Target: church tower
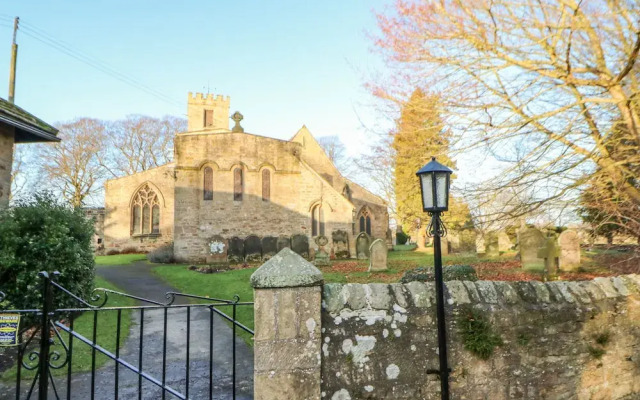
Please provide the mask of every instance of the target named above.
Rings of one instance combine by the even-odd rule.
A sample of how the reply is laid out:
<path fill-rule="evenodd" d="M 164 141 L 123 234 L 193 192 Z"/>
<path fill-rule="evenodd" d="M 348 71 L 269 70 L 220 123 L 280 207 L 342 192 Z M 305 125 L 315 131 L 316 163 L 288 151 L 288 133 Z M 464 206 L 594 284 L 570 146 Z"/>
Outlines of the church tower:
<path fill-rule="evenodd" d="M 188 132 L 205 130 L 210 131 L 229 131 L 229 119 L 230 97 L 221 95 L 195 93 L 194 96 L 190 91 L 188 94 Z"/>

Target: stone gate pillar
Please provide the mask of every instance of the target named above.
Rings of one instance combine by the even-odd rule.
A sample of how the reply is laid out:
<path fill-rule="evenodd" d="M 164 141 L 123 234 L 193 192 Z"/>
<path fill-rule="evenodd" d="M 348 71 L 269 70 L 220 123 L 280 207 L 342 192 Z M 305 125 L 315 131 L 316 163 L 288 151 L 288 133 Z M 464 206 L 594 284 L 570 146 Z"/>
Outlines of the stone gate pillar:
<path fill-rule="evenodd" d="M 259 268 L 251 277 L 251 283 L 254 288 L 255 333 L 254 342 L 254 399 L 259 400 L 304 399 L 321 400 L 321 291 L 323 280 L 322 273 L 313 265 L 288 248 L 285 248 Z"/>

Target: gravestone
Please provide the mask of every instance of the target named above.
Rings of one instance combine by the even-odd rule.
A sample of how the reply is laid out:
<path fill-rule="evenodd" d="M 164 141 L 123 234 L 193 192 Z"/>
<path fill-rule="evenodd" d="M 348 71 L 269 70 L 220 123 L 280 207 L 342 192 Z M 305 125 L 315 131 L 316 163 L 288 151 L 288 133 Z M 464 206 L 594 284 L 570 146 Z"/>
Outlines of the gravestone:
<path fill-rule="evenodd" d="M 278 250 L 277 243 L 278 245 L 278 238 L 273 236 L 267 236 L 262 238 L 261 244 L 262 250 L 262 261 L 266 261 L 276 254 L 277 254 Z"/>
<path fill-rule="evenodd" d="M 545 238 L 539 229 L 534 228 L 526 228 L 518 233 L 518 239 L 520 255 L 520 258 L 523 268 L 540 268 L 543 264 L 543 259 L 538 257 L 538 252 L 539 248 L 543 247 L 545 243 Z"/>
<path fill-rule="evenodd" d="M 573 230 L 566 230 L 559 235 L 558 242 L 561 250 L 559 262 L 559 268 L 564 271 L 569 271 L 573 270 L 579 266 L 581 253 L 580 252 L 580 238 L 577 232 Z"/>
<path fill-rule="evenodd" d="M 483 235 L 477 235 L 476 238 L 475 243 L 475 247 L 476 253 L 480 254 L 484 254 L 486 249 L 485 248 L 485 236 Z"/>
<path fill-rule="evenodd" d="M 499 252 L 505 252 L 511 250 L 513 244 L 510 239 L 508 235 L 504 231 L 500 231 L 497 235 L 498 235 L 498 246 Z"/>
<path fill-rule="evenodd" d="M 441 238 L 441 255 L 444 256 L 448 255 L 450 252 L 450 245 L 448 237 L 443 237 L 445 238 Z"/>
<path fill-rule="evenodd" d="M 244 263 L 244 240 L 238 237 L 234 237 L 229 240 L 228 245 L 228 261 L 233 264 Z"/>
<path fill-rule="evenodd" d="M 449 249 L 451 253 L 457 253 L 461 251 L 461 246 L 460 233 L 455 231 L 452 231 L 448 232 L 447 237 L 449 244 Z"/>
<path fill-rule="evenodd" d="M 537 254 L 538 258 L 544 259 L 544 274 L 545 280 L 549 280 L 550 274 L 557 275 L 559 271 L 559 259 L 561 252 L 561 250 L 557 243 L 556 235 L 546 238 L 546 239 L 542 247 L 539 248 Z"/>
<path fill-rule="evenodd" d="M 244 243 L 244 247 L 245 261 L 248 262 L 260 262 L 262 259 L 262 245 L 261 241 L 259 237 L 254 235 L 246 236 Z"/>
<path fill-rule="evenodd" d="M 287 248 L 291 248 L 291 238 L 287 236 L 279 236 L 277 240 L 277 252 L 280 252 L 282 249 Z"/>
<path fill-rule="evenodd" d="M 493 232 L 485 235 L 485 256 L 490 258 L 499 257 L 500 253 L 499 246 L 499 234 Z"/>
<path fill-rule="evenodd" d="M 424 229 L 419 229 L 417 233 L 416 234 L 416 241 L 417 247 L 416 251 L 426 251 L 427 239 L 426 233 Z"/>
<path fill-rule="evenodd" d="M 330 257 L 327 251 L 327 246 L 329 242 L 328 238 L 324 235 L 320 235 L 315 238 L 316 245 L 318 245 L 318 249 L 314 255 L 314 265 L 319 266 L 330 266 Z"/>
<path fill-rule="evenodd" d="M 370 254 L 369 251 L 371 240 L 369 236 L 365 232 L 361 232 L 356 239 L 356 254 L 358 259 L 368 259 Z"/>
<path fill-rule="evenodd" d="M 228 264 L 227 256 L 228 248 L 228 241 L 220 235 L 215 235 L 209 240 L 206 258 L 206 263 L 209 264 L 220 265 L 224 265 Z"/>
<path fill-rule="evenodd" d="M 332 238 L 333 252 L 336 258 L 341 259 L 345 259 L 350 257 L 349 251 L 348 236 L 348 232 L 341 230 L 337 230 L 332 232 Z"/>
<path fill-rule="evenodd" d="M 308 236 L 301 234 L 296 234 L 291 237 L 291 249 L 298 254 L 304 258 L 309 260 L 309 245 Z"/>
<path fill-rule="evenodd" d="M 460 232 L 459 249 L 460 252 L 469 252 L 476 253 L 476 239 L 477 235 L 475 231 L 471 229 L 465 229 Z"/>
<path fill-rule="evenodd" d="M 369 272 L 379 271 L 383 271 L 387 270 L 387 257 L 388 251 L 386 243 L 380 239 L 375 239 L 371 245 L 369 250 L 370 256 Z"/>

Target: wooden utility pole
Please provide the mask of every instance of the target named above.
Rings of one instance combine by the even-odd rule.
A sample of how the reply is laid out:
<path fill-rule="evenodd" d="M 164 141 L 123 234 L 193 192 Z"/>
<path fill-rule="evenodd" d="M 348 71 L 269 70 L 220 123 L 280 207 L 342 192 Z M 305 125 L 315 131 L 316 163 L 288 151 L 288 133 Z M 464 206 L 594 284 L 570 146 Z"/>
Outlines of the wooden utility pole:
<path fill-rule="evenodd" d="M 18 46 L 16 42 L 16 38 L 18 27 L 19 21 L 19 17 L 15 17 L 14 23 L 13 38 L 11 52 L 10 74 L 9 79 L 9 87 L 8 100 L 10 103 L 14 103 L 15 93 L 16 65 L 17 61 L 17 56 Z"/>

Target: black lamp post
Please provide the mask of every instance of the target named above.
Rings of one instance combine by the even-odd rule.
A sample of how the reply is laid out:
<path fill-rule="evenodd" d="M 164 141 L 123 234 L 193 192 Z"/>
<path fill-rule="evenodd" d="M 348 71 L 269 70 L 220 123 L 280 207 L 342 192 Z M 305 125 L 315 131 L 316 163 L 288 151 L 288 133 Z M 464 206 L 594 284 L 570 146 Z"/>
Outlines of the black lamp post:
<path fill-rule="evenodd" d="M 444 291 L 441 249 L 441 237 L 446 236 L 446 229 L 440 218 L 440 213 L 448 210 L 448 204 L 451 169 L 437 162 L 435 157 L 417 172 L 420 182 L 423 210 L 433 216 L 426 233 L 434 238 L 434 261 L 436 288 L 436 298 L 438 333 L 439 362 L 439 372 L 441 383 L 441 398 L 449 400 L 449 370 L 447 358 L 447 347 L 444 302 Z"/>

